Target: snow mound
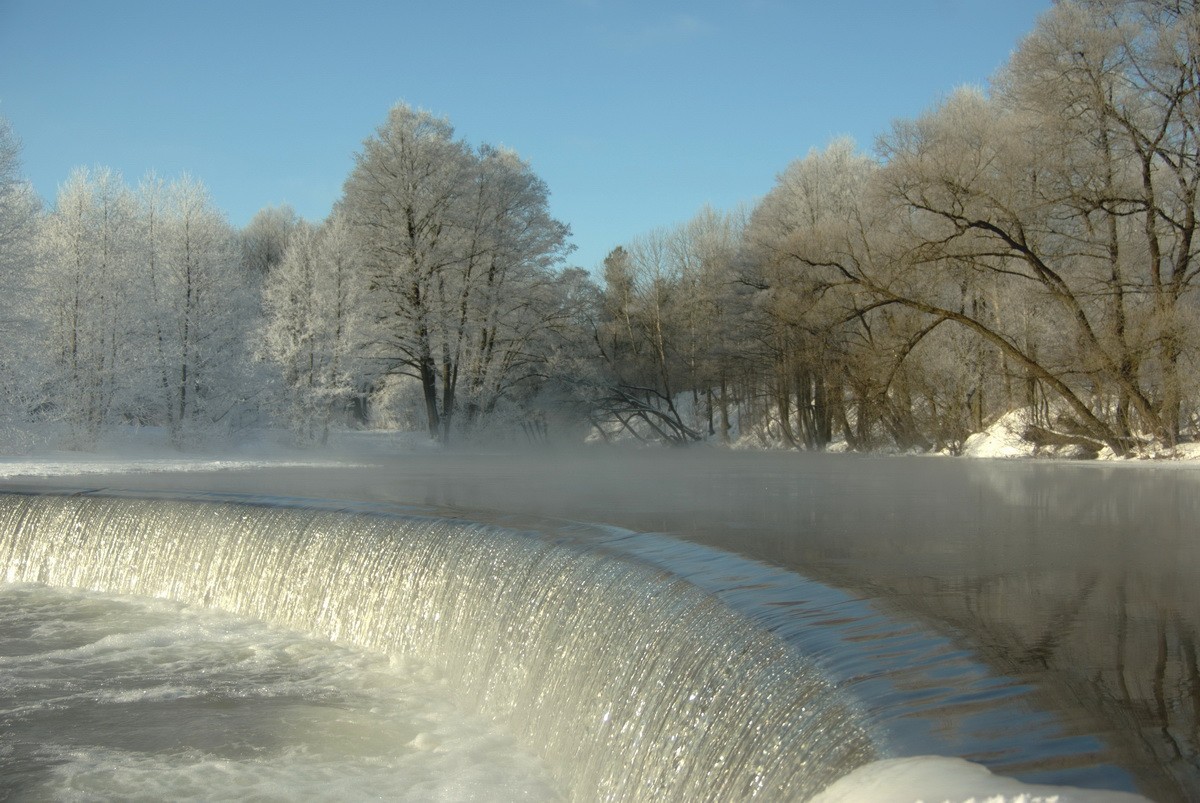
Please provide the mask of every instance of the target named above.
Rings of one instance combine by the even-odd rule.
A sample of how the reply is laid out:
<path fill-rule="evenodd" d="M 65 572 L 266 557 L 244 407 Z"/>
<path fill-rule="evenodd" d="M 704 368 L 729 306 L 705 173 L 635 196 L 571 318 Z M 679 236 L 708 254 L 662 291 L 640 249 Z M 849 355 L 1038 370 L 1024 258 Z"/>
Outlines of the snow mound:
<path fill-rule="evenodd" d="M 1005 414 L 984 431 L 970 435 L 963 444 L 962 451 L 963 456 L 979 458 L 1021 458 L 1034 456 L 1037 446 L 1026 440 L 1023 435 L 1033 422 L 1033 411 L 1029 408 L 1018 408 Z"/>
<path fill-rule="evenodd" d="M 1148 803 L 1144 797 L 1123 792 L 1057 786 L 1028 784 L 1009 778 L 995 775 L 983 766 L 962 759 L 937 756 L 923 756 L 877 761 L 859 768 L 840 779 L 811 799 L 810 803 L 912 803 L 917 800 L 926 803 L 1085 803 Z"/>
<path fill-rule="evenodd" d="M 1072 417 L 1059 410 L 1038 416 L 1032 408 L 1019 408 L 1005 413 L 983 432 L 973 434 L 963 443 L 962 452 L 964 456 L 980 458 L 1027 458 L 1032 457 L 1078 459 L 1095 459 L 1105 445 L 1095 439 L 1080 433 L 1079 427 L 1073 423 Z M 1053 424 L 1046 423 L 1049 418 Z"/>

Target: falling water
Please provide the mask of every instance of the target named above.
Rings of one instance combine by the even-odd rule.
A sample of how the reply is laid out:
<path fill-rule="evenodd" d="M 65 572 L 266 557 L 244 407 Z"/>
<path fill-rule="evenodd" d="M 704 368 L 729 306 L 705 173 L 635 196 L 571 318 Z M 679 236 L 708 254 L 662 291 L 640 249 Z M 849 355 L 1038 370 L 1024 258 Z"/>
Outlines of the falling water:
<path fill-rule="evenodd" d="M 398 659 L 415 659 L 436 666 L 463 705 L 490 718 L 540 755 L 569 795 L 594 799 L 804 799 L 877 755 L 856 707 L 783 642 L 676 575 L 617 552 L 536 534 L 458 520 L 207 502 L 0 494 L 0 566 L 5 580 L 165 599 L 209 607 Z"/>

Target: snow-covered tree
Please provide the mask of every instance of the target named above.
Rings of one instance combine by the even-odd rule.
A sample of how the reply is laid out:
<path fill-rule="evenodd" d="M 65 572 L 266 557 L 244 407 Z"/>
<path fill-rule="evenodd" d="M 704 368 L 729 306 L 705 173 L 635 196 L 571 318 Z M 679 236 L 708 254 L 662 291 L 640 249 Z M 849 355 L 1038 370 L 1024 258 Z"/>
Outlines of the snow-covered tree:
<path fill-rule="evenodd" d="M 137 370 L 138 344 L 132 322 L 136 320 L 130 294 L 134 272 L 135 205 L 119 174 L 107 169 L 90 170 L 75 170 L 61 188 L 53 211 L 47 216 L 41 228 L 39 263 L 35 277 L 44 338 L 48 408 L 69 429 L 69 444 L 74 448 L 91 448 L 114 418 L 118 404 L 130 394 Z"/>
<path fill-rule="evenodd" d="M 303 223 L 292 207 L 285 204 L 280 206 L 266 207 L 258 211 L 238 236 L 244 266 L 251 275 L 261 278 L 267 276 L 273 268 L 282 261 L 292 236 Z"/>
<path fill-rule="evenodd" d="M 548 190 L 523 161 L 509 151 L 484 147 L 477 153 L 455 137 L 449 122 L 399 104 L 365 145 L 345 186 L 341 206 L 360 246 L 374 327 L 368 354 L 392 374 L 410 377 L 419 384 L 429 436 L 445 442 L 450 436 L 457 411 L 467 410 L 466 424 L 477 424 L 527 371 L 531 330 L 537 329 L 537 311 L 530 301 L 534 287 L 550 278 L 553 265 L 567 252 L 567 228 L 547 214 Z"/>
<path fill-rule="evenodd" d="M 295 228 L 286 252 L 267 278 L 262 300 L 266 315 L 259 353 L 282 368 L 286 397 L 286 418 L 302 441 L 325 443 L 333 421 L 345 417 L 353 399 L 362 389 L 365 371 L 358 356 L 364 334 L 363 315 L 364 284 L 354 245 L 344 218 L 336 214 L 320 227 L 304 223 Z"/>
<path fill-rule="evenodd" d="M 22 447 L 29 415 L 40 404 L 37 366 L 32 358 L 38 351 L 41 331 L 31 313 L 34 303 L 31 278 L 35 265 L 40 204 L 30 184 L 23 178 L 20 161 L 20 144 L 10 124 L 0 117 L 0 334 L 7 346 L 0 353 L 0 434 L 5 446 Z"/>
<path fill-rule="evenodd" d="M 548 215 L 548 187 L 514 151 L 483 146 L 478 152 L 473 202 L 467 208 L 472 214 L 465 259 L 458 277 L 457 314 L 443 324 L 442 349 L 458 367 L 443 384 L 444 408 L 462 407 L 465 428 L 477 427 L 505 399 L 514 397 L 517 386 L 538 374 L 546 352 L 541 348 L 541 334 L 556 323 L 560 288 L 554 268 L 568 252 L 568 228 Z"/>
<path fill-rule="evenodd" d="M 144 219 L 148 227 L 147 257 L 142 278 L 150 294 L 148 310 L 152 335 L 147 346 L 153 387 L 157 388 L 153 418 L 166 426 L 175 445 L 183 448 L 234 424 L 235 415 L 250 399 L 248 338 L 258 325 L 253 316 L 257 307 L 239 257 L 234 230 L 212 203 L 203 184 L 185 177 L 157 191 L 147 186 L 143 194 Z"/>
<path fill-rule="evenodd" d="M 20 159 L 21 145 L 8 121 L 0 116 L 0 275 L 5 281 L 5 291 L 10 290 L 17 282 L 8 281 L 28 271 L 32 260 L 39 204 L 30 184 L 23 178 Z"/>

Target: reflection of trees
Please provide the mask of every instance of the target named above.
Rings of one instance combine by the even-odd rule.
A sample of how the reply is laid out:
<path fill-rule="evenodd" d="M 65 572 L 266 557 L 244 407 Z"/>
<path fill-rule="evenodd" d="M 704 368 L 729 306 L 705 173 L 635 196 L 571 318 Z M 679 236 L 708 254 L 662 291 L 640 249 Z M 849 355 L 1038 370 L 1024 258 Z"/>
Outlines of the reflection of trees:
<path fill-rule="evenodd" d="M 1200 627 L 1200 546 L 1195 537 L 1195 522 L 1200 520 L 1200 483 L 1193 473 L 1169 469 L 918 460 L 814 460 L 775 475 L 763 468 L 770 459 L 730 457 L 737 469 L 713 475 L 717 482 L 700 485 L 689 468 L 644 485 L 664 500 L 688 499 L 690 510 L 670 516 L 638 492 L 623 491 L 624 510 L 638 510 L 644 525 L 655 510 L 654 527 L 686 532 L 705 542 L 759 556 L 878 599 L 950 629 L 1002 672 L 1040 689 L 1042 705 L 1061 713 L 1074 733 L 1099 735 L 1115 749 L 1096 753 L 1096 762 L 1127 765 L 1135 761 L 1144 792 L 1157 800 L 1200 799 L 1200 688 L 1196 634 Z"/>
<path fill-rule="evenodd" d="M 920 460 L 870 461 L 826 459 L 786 481 L 773 482 L 768 472 L 745 473 L 745 482 L 730 472 L 692 511 L 688 525 L 702 540 L 757 555 L 866 594 L 951 629 L 1000 671 L 1039 688 L 1043 705 L 1062 713 L 1074 733 L 1099 735 L 1116 749 L 1097 755 L 1096 761 L 1136 766 L 1145 793 L 1158 800 L 1200 799 L 1200 684 L 1196 635 L 1200 628 L 1200 544 L 1194 536 L 1200 517 L 1200 483 L 1193 473 L 1171 469 Z M 662 494 L 671 485 L 665 480 L 654 487 Z"/>
<path fill-rule="evenodd" d="M 1197 507 L 1194 478 L 1173 471 L 1029 466 L 980 466 L 969 485 L 990 489 L 979 498 L 983 536 L 974 543 L 981 550 L 954 597 L 922 594 L 929 582 L 917 576 L 896 578 L 891 591 L 916 602 L 921 613 L 954 624 L 983 647 L 984 655 L 1006 673 L 1025 678 L 1040 686 L 1053 706 L 1070 708 L 1113 743 L 1144 757 L 1144 766 L 1161 768 L 1163 778 L 1143 771 L 1144 790 L 1160 800 L 1200 797 L 1200 670 L 1197 657 L 1197 549 L 1193 541 Z"/>
<path fill-rule="evenodd" d="M 1014 659 L 1019 663 L 1036 664 L 1048 669 L 1051 660 L 1060 649 L 1062 642 L 1069 637 L 1079 622 L 1081 613 L 1097 582 L 1096 577 L 1092 576 L 1084 581 L 1077 594 L 1058 604 L 1040 636 Z"/>

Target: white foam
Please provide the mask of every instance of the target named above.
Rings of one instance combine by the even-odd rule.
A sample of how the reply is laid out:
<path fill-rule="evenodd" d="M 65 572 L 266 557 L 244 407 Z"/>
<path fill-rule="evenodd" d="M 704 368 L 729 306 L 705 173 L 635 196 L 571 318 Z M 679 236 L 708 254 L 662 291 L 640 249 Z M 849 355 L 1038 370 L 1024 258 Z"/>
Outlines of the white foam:
<path fill-rule="evenodd" d="M 387 659 L 256 622 L 162 600 L 113 596 L 23 584 L 0 586 L 0 720 L 5 720 L 7 751 L 0 751 L 0 792 L 56 800 L 347 800 L 556 799 L 544 766 L 493 725 L 457 707 L 440 676 L 425 664 Z M 37 633 L 57 632 L 60 643 L 39 651 Z M 3 776 L 27 778 L 12 788 Z"/>

